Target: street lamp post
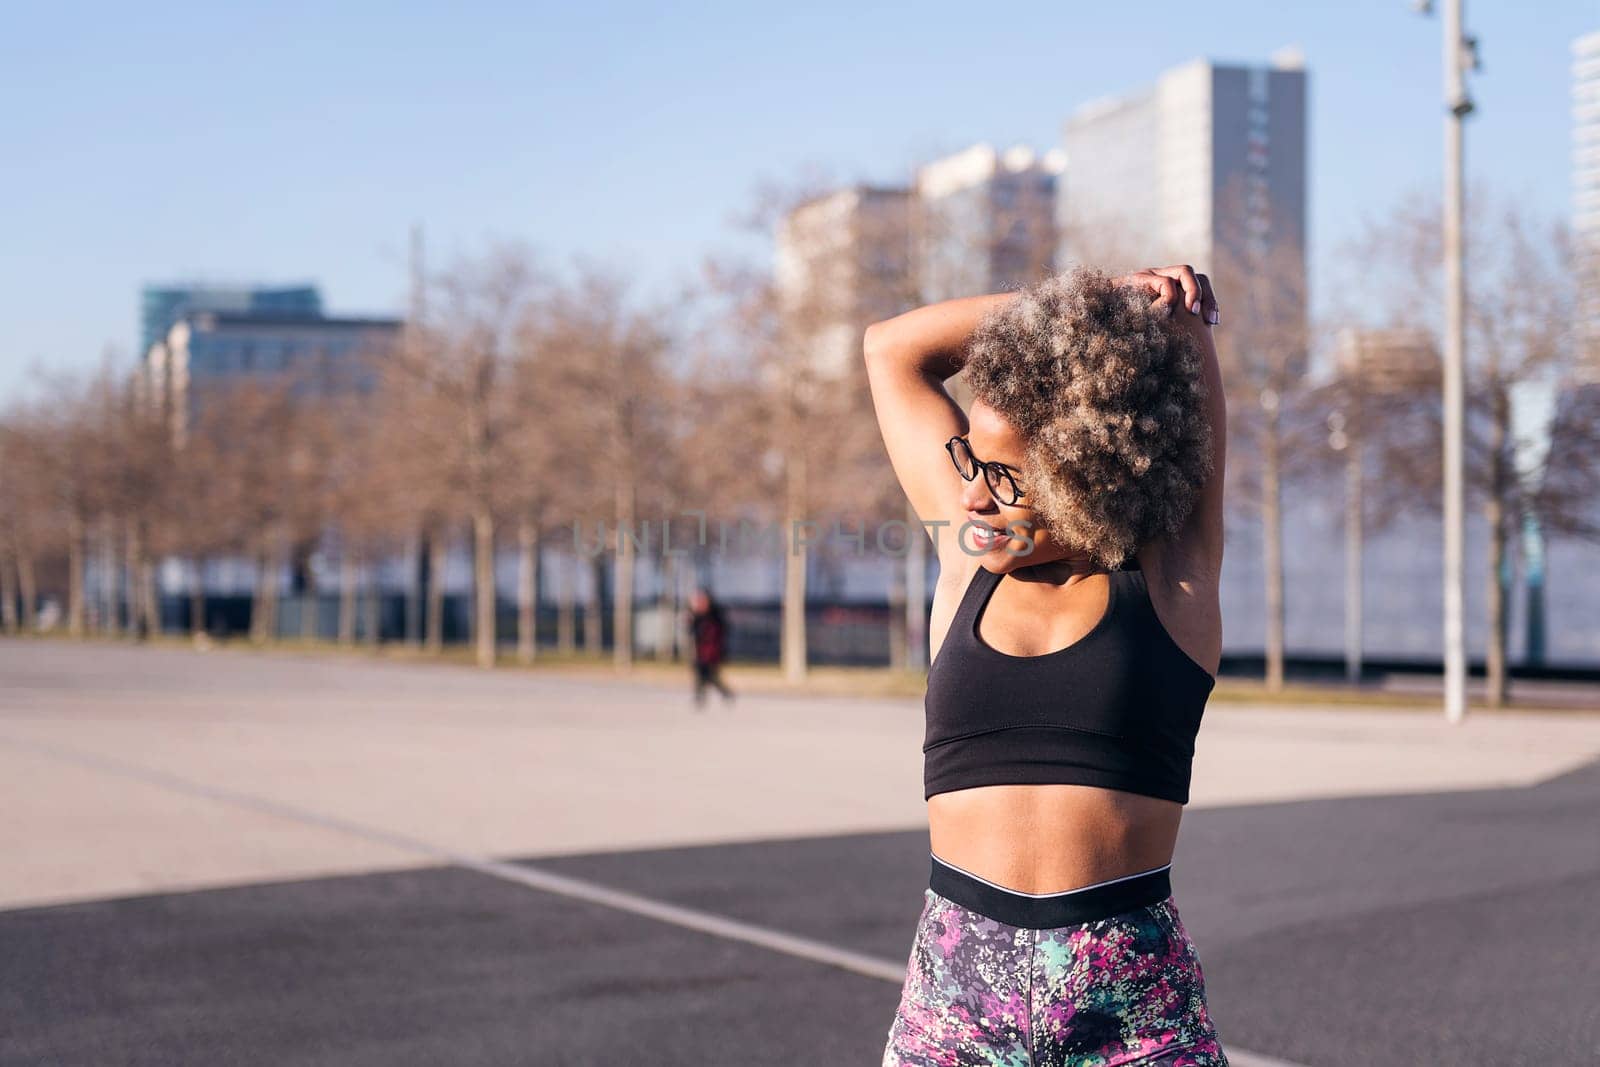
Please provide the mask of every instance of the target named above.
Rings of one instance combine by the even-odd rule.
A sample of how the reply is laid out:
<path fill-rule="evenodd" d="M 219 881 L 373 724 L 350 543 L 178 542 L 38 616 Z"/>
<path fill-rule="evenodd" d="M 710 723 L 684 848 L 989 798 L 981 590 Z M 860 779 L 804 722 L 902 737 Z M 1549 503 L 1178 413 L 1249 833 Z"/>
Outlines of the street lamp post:
<path fill-rule="evenodd" d="M 1464 499 L 1463 450 L 1465 344 L 1464 327 L 1465 296 L 1463 162 L 1463 120 L 1475 107 L 1465 88 L 1465 71 L 1478 68 L 1476 39 L 1462 34 L 1463 0 L 1444 0 L 1443 35 L 1443 67 L 1445 106 L 1443 248 L 1445 283 L 1445 341 L 1443 359 L 1444 489 L 1444 666 L 1445 712 L 1448 722 L 1459 723 L 1465 718 L 1464 581 Z M 1423 14 L 1431 12 L 1431 0 L 1421 0 L 1415 6 Z"/>

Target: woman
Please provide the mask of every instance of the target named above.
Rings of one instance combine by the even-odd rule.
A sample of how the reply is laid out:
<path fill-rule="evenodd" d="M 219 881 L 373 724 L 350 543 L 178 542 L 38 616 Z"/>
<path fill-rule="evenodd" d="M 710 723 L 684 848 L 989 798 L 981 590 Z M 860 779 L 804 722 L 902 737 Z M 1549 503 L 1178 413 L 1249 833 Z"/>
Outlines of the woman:
<path fill-rule="evenodd" d="M 1087 268 L 1054 277 L 1026 291 L 942 301 L 872 325 L 863 346 L 875 410 L 896 476 L 937 546 L 941 569 L 932 607 L 924 764 L 933 870 L 883 1065 L 1019 1064 L 1166 1067 L 1216 1067 L 1227 1064 L 1208 1011 L 1201 968 L 1171 895 L 1169 869 L 1188 787 L 1195 734 L 1219 664 L 1225 410 L 1211 327 L 1219 315 L 1206 278 L 1183 265 L 1114 278 Z M 975 393 L 969 420 L 941 384 L 963 369 Z"/>
<path fill-rule="evenodd" d="M 705 589 L 696 589 L 691 597 L 690 632 L 694 647 L 694 696 L 696 707 L 704 705 L 706 685 L 711 685 L 718 689 L 725 701 L 732 701 L 733 694 L 721 679 L 719 672 L 720 665 L 726 657 L 728 627 L 721 608 Z"/>

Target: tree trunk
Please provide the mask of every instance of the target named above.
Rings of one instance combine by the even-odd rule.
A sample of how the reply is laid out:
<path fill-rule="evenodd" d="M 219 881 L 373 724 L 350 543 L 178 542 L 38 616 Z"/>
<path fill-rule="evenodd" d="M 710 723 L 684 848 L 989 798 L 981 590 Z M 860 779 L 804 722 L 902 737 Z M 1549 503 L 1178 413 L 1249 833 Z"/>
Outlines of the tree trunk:
<path fill-rule="evenodd" d="M 9 635 L 17 634 L 18 628 L 17 597 L 13 554 L 9 552 L 0 552 L 0 630 Z"/>
<path fill-rule="evenodd" d="M 1507 502 L 1515 488 L 1515 469 L 1507 447 L 1510 436 L 1511 407 L 1509 390 L 1498 374 L 1499 360 L 1491 349 L 1488 364 L 1491 386 L 1490 465 L 1490 490 L 1486 504 L 1490 540 L 1487 607 L 1489 627 L 1486 642 L 1486 675 L 1485 696 L 1489 707 L 1502 708 L 1509 700 L 1506 647 L 1508 624 L 1507 568 L 1508 560 Z"/>
<path fill-rule="evenodd" d="M 270 642 L 277 637 L 277 613 L 278 601 L 277 574 L 278 556 L 274 536 L 269 532 L 263 539 L 263 543 L 258 553 L 259 569 L 257 578 L 255 604 L 252 612 L 251 639 L 259 643 Z"/>
<path fill-rule="evenodd" d="M 444 531 L 436 527 L 429 536 L 427 548 L 429 561 L 428 565 L 426 646 L 429 652 L 436 654 L 442 652 L 443 638 L 443 615 L 444 599 L 443 580 L 446 555 Z"/>
<path fill-rule="evenodd" d="M 634 487 L 627 479 L 618 491 L 617 518 L 617 566 L 613 600 L 613 649 L 615 666 L 628 670 L 633 664 L 633 587 L 637 552 L 634 537 Z"/>
<path fill-rule="evenodd" d="M 264 576 L 265 586 L 266 622 L 265 640 L 270 641 L 277 640 L 279 629 L 280 590 L 278 580 L 278 569 L 280 557 L 275 542 L 269 542 L 266 554 L 267 565 Z"/>
<path fill-rule="evenodd" d="M 198 636 L 207 632 L 206 619 L 206 598 L 204 568 L 205 557 L 201 556 L 193 559 L 191 565 L 192 577 L 189 591 L 190 599 L 190 632 L 192 636 Z"/>
<path fill-rule="evenodd" d="M 576 651 L 575 584 L 577 558 L 563 560 L 559 570 L 559 578 L 557 588 L 557 650 L 563 656 L 572 656 Z"/>
<path fill-rule="evenodd" d="M 672 662 L 683 662 L 686 657 L 686 643 L 688 636 L 683 621 L 685 614 L 685 571 L 692 575 L 694 569 L 687 556 L 679 556 L 673 575 L 671 613 L 668 621 L 670 637 L 671 656 Z"/>
<path fill-rule="evenodd" d="M 69 522 L 68 541 L 68 595 L 67 628 L 70 636 L 79 637 L 83 635 L 85 610 L 85 524 L 81 517 L 74 515 Z"/>
<path fill-rule="evenodd" d="M 901 671 L 907 669 L 909 658 L 907 627 L 908 614 L 907 605 L 907 595 L 909 559 L 902 558 L 900 567 L 896 569 L 899 573 L 891 573 L 887 592 L 888 614 L 887 618 L 889 665 L 891 670 Z"/>
<path fill-rule="evenodd" d="M 1263 443 L 1262 505 L 1266 606 L 1266 688 L 1272 692 L 1281 691 L 1284 685 L 1285 581 L 1283 556 L 1278 412 L 1274 410 L 1268 412 L 1265 437 Z"/>
<path fill-rule="evenodd" d="M 143 538 L 137 521 L 129 521 L 125 547 L 124 596 L 127 607 L 127 625 L 132 635 L 142 641 L 149 633 L 149 621 L 145 614 L 142 593 Z"/>
<path fill-rule="evenodd" d="M 1509 690 L 1506 668 L 1505 638 L 1507 626 L 1507 599 L 1503 573 L 1508 559 L 1503 503 L 1497 492 L 1492 492 L 1486 504 L 1486 514 L 1489 525 L 1489 553 L 1486 596 L 1488 623 L 1486 655 L 1485 699 L 1489 707 L 1501 708 L 1508 702 Z M 1499 483 L 1498 470 L 1493 479 Z"/>
<path fill-rule="evenodd" d="M 261 643 L 267 631 L 265 619 L 267 610 L 265 598 L 266 574 L 268 569 L 265 548 L 258 546 L 255 557 L 256 572 L 253 589 L 249 634 L 252 642 Z"/>
<path fill-rule="evenodd" d="M 929 666 L 928 599 L 926 576 L 927 558 L 930 541 L 919 517 L 908 502 L 906 507 L 907 533 L 907 549 L 905 559 L 904 631 L 902 643 L 904 648 L 904 665 L 906 669 L 916 671 L 924 670 Z"/>
<path fill-rule="evenodd" d="M 476 661 L 480 667 L 489 668 L 494 666 L 496 649 L 496 595 L 494 565 L 495 529 L 493 516 L 480 507 L 473 516 L 475 591 L 475 623 Z"/>
<path fill-rule="evenodd" d="M 521 663 L 532 663 L 536 656 L 538 532 L 535 523 L 525 518 L 519 522 L 518 531 L 519 559 L 517 601 L 518 611 L 518 658 Z"/>
<path fill-rule="evenodd" d="M 658 661 L 668 661 L 674 658 L 675 648 L 674 634 L 676 630 L 675 593 L 677 556 L 665 554 L 669 546 L 663 545 L 663 553 L 659 570 L 660 583 L 657 596 L 656 617 L 656 640 L 651 657 Z"/>
<path fill-rule="evenodd" d="M 102 520 L 100 542 L 100 609 L 99 629 L 102 634 L 112 637 L 118 636 L 120 632 L 120 602 L 119 590 L 121 569 L 118 562 L 117 543 L 117 527 L 114 519 L 107 517 Z"/>
<path fill-rule="evenodd" d="M 798 524 L 805 519 L 806 479 L 806 458 L 802 452 L 796 451 L 790 455 L 787 467 L 787 489 L 783 520 L 784 585 L 782 598 L 781 647 L 781 667 L 786 680 L 799 683 L 806 677 L 808 653 L 806 628 L 807 564 L 809 545 L 793 536 Z"/>
<path fill-rule="evenodd" d="M 305 580 L 302 592 L 300 620 L 300 636 L 303 641 L 314 642 L 320 636 L 319 601 L 319 592 L 314 572 L 308 560 L 304 569 Z"/>
<path fill-rule="evenodd" d="M 36 631 L 37 611 L 37 589 L 36 574 L 33 559 L 26 546 L 19 549 L 16 558 L 19 594 L 21 600 L 19 621 L 22 632 L 28 633 Z"/>
<path fill-rule="evenodd" d="M 602 591 L 605 567 L 605 554 L 602 550 L 591 557 L 591 580 L 585 606 L 584 621 L 584 650 L 597 656 L 603 654 L 603 636 Z"/>
<path fill-rule="evenodd" d="M 1363 631 L 1364 609 L 1363 587 L 1364 491 L 1364 466 L 1363 427 L 1358 418 L 1354 425 L 1355 431 L 1349 438 L 1348 446 L 1350 453 L 1346 467 L 1346 498 L 1345 531 L 1346 536 L 1345 621 L 1346 677 L 1351 685 L 1359 684 L 1363 670 Z"/>
<path fill-rule="evenodd" d="M 149 630 L 149 621 L 145 614 L 141 580 L 143 556 L 142 537 L 137 523 L 129 521 L 125 543 L 124 582 L 123 596 L 127 606 L 127 628 L 131 636 L 143 641 Z"/>
<path fill-rule="evenodd" d="M 139 587 L 139 597 L 148 635 L 159 636 L 162 632 L 162 625 L 159 596 L 156 581 L 156 561 L 147 555 L 140 560 Z"/>
<path fill-rule="evenodd" d="M 267 578 L 267 564 L 266 555 L 258 545 L 256 549 L 256 581 L 250 599 L 250 640 L 259 643 L 266 632 L 267 603 L 266 596 Z"/>
<path fill-rule="evenodd" d="M 356 609 L 357 585 L 359 577 L 359 562 L 354 551 L 346 544 L 341 552 L 340 561 L 340 588 L 337 639 L 339 644 L 347 646 L 354 643 L 356 627 Z"/>
<path fill-rule="evenodd" d="M 425 550 L 424 539 L 414 530 L 408 537 L 402 553 L 405 563 L 404 618 L 403 630 L 405 643 L 419 646 L 422 639 L 421 581 L 423 564 L 422 555 Z"/>
<path fill-rule="evenodd" d="M 368 564 L 366 581 L 362 583 L 362 627 L 358 637 L 361 642 L 376 647 L 381 645 L 381 591 L 377 565 Z"/>

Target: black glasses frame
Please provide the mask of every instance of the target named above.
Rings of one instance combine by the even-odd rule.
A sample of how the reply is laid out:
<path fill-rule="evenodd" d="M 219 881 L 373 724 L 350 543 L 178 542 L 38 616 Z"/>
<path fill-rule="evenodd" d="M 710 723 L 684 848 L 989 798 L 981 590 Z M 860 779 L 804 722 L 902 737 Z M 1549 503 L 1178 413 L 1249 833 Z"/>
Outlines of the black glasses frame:
<path fill-rule="evenodd" d="M 984 473 L 986 483 L 997 503 L 1006 506 L 1018 506 L 1025 493 L 1008 467 L 996 461 L 985 462 L 977 458 L 968 440 L 963 435 L 955 435 L 946 442 L 945 448 L 958 472 L 964 480 L 973 481 L 980 470 Z M 961 456 L 957 449 L 958 443 L 972 467 L 964 466 Z"/>

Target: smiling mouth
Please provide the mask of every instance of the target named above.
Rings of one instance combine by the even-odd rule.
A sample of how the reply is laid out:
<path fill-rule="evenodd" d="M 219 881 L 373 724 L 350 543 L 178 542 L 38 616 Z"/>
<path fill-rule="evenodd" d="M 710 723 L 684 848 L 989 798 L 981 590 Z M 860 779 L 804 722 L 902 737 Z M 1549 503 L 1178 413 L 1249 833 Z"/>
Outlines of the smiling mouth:
<path fill-rule="evenodd" d="M 986 524 L 975 524 L 972 531 L 973 539 L 978 548 L 991 548 L 1010 539 L 1008 531 L 990 526 Z"/>

